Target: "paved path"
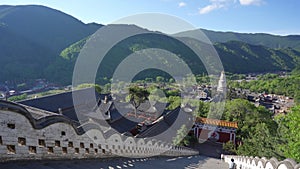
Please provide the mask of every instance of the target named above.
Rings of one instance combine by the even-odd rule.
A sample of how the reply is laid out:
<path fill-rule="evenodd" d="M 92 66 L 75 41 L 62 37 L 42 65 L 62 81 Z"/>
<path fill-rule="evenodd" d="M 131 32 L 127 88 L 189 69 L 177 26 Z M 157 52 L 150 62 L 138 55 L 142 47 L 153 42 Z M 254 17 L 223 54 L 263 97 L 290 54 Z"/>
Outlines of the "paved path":
<path fill-rule="evenodd" d="M 168 158 L 164 157 L 156 158 L 128 159 L 122 158 L 117 159 L 85 160 L 80 160 L 58 161 L 36 161 L 0 163 L 0 169 L 228 169 L 228 164 L 218 159 L 210 158 L 203 156 L 189 156 L 191 157 L 186 157 Z"/>

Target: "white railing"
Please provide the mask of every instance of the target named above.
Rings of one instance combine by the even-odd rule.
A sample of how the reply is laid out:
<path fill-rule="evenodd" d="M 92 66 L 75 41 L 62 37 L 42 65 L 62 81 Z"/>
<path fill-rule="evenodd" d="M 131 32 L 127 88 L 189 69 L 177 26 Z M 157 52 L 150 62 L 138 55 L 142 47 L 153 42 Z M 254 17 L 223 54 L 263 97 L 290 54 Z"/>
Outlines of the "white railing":
<path fill-rule="evenodd" d="M 282 161 L 279 161 L 275 158 L 268 159 L 264 157 L 261 158 L 257 157 L 236 156 L 229 155 L 221 155 L 221 158 L 224 159 L 225 162 L 230 163 L 232 158 L 237 165 L 237 169 L 300 169 L 300 163 L 297 164 L 294 160 L 290 159 L 286 159 Z"/>

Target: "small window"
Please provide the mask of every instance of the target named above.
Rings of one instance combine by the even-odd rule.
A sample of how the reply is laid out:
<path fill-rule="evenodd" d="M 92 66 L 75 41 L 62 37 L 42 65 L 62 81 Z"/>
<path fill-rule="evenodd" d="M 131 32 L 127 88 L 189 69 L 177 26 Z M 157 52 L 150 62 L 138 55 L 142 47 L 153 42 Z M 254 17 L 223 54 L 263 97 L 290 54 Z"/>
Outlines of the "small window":
<path fill-rule="evenodd" d="M 7 149 L 9 154 L 15 154 L 16 152 L 15 146 L 13 145 L 7 145 Z"/>
<path fill-rule="evenodd" d="M 64 132 L 63 130 L 61 133 L 61 136 L 65 136 L 66 134 L 65 130 Z"/>
<path fill-rule="evenodd" d="M 90 144 L 90 148 L 93 148 L 94 147 L 92 143 Z"/>
<path fill-rule="evenodd" d="M 89 154 L 89 148 L 86 148 L 85 151 L 86 154 Z"/>
<path fill-rule="evenodd" d="M 36 147 L 34 146 L 29 146 L 29 153 L 34 154 L 36 154 Z"/>
<path fill-rule="evenodd" d="M 55 146 L 58 147 L 60 147 L 60 141 L 55 140 L 57 141 L 55 141 Z"/>
<path fill-rule="evenodd" d="M 54 151 L 53 147 L 48 147 L 48 154 L 53 154 L 54 152 Z"/>
<path fill-rule="evenodd" d="M 115 145 L 112 145 L 112 149 L 115 149 Z"/>
<path fill-rule="evenodd" d="M 38 142 L 39 146 L 45 147 L 46 145 L 45 140 L 41 139 L 39 139 Z"/>
<path fill-rule="evenodd" d="M 18 144 L 21 145 L 26 145 L 26 139 L 21 137 L 19 137 L 18 140 Z"/>
<path fill-rule="evenodd" d="M 117 138 L 116 140 L 115 138 L 115 142 L 118 142 Z"/>
<path fill-rule="evenodd" d="M 80 148 L 84 148 L 84 143 L 81 142 L 80 144 Z"/>
<path fill-rule="evenodd" d="M 94 140 L 97 140 L 98 139 L 95 135 L 94 138 Z"/>
<path fill-rule="evenodd" d="M 75 154 L 79 154 L 79 148 L 75 148 Z"/>
<path fill-rule="evenodd" d="M 68 147 L 73 147 L 73 142 L 68 142 Z"/>
<path fill-rule="evenodd" d="M 105 149 L 102 149 L 102 153 L 105 154 Z"/>
<path fill-rule="evenodd" d="M 0 145 L 2 145 L 3 144 L 2 137 L 1 135 L 0 137 Z"/>
<path fill-rule="evenodd" d="M 98 154 L 98 149 L 94 149 L 95 154 Z"/>
<path fill-rule="evenodd" d="M 15 129 L 15 124 L 9 123 L 8 122 L 7 127 L 11 129 Z"/>
<path fill-rule="evenodd" d="M 63 154 L 67 154 L 67 147 L 62 147 L 62 150 Z"/>
<path fill-rule="evenodd" d="M 99 143 L 98 148 L 101 149 L 101 144 L 100 145 Z"/>

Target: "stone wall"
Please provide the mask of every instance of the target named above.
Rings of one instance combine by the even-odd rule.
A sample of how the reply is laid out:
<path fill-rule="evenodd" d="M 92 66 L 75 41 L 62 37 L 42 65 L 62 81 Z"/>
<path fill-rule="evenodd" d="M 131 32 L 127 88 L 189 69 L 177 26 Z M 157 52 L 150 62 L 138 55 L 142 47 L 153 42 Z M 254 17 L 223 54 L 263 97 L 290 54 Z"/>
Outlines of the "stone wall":
<path fill-rule="evenodd" d="M 173 145 L 156 140 L 152 140 L 141 138 L 127 137 L 117 133 L 111 132 L 105 132 L 95 129 L 98 127 L 88 127 L 88 130 L 82 130 L 82 126 L 95 126 L 98 124 L 91 122 L 78 126 L 70 121 L 66 120 L 63 116 L 55 115 L 42 116 L 37 118 L 32 117 L 26 108 L 15 105 L 10 105 L 6 107 L 2 105 L 0 108 L 0 161 L 36 159 L 72 159 L 95 158 L 103 158 L 114 157 L 118 155 L 129 157 L 137 157 L 163 155 L 166 156 L 176 156 L 195 155 L 199 152 L 186 148 L 173 146 Z"/>
<path fill-rule="evenodd" d="M 286 159 L 283 161 L 279 161 L 275 158 L 267 159 L 263 157 L 262 158 L 254 157 L 236 156 L 225 155 L 223 157 L 225 161 L 225 162 L 230 163 L 231 159 L 234 159 L 234 161 L 237 165 L 237 169 L 300 169 L 300 164 L 297 164 L 294 160 L 290 159 Z"/>

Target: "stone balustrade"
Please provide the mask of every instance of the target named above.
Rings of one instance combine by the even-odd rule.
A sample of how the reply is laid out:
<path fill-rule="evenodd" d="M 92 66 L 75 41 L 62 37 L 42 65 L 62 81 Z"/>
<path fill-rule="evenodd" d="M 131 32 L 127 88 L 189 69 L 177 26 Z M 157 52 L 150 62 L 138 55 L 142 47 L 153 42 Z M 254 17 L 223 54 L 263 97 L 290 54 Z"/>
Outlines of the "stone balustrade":
<path fill-rule="evenodd" d="M 96 124 L 89 123 L 87 129 L 83 130 L 83 127 L 58 115 L 50 115 L 46 117 L 35 118 L 28 112 L 26 108 L 16 105 L 8 103 L 3 103 L 0 107 L 0 161 L 20 160 L 39 159 L 73 159 L 96 158 L 107 158 L 119 156 L 134 157 L 156 156 L 160 155 L 165 156 L 180 156 L 195 155 L 199 153 L 197 151 L 183 147 L 176 146 L 157 140 L 142 138 L 128 137 L 118 133 L 110 132 L 113 133 L 109 135 L 96 128 Z"/>
<path fill-rule="evenodd" d="M 224 159 L 225 162 L 230 163 L 232 158 L 237 165 L 237 169 L 300 169 L 300 163 L 297 164 L 294 160 L 290 159 L 286 159 L 282 161 L 279 161 L 275 158 L 268 159 L 263 157 L 262 158 L 256 157 L 237 156 L 225 155 L 220 157 L 223 159 Z"/>

